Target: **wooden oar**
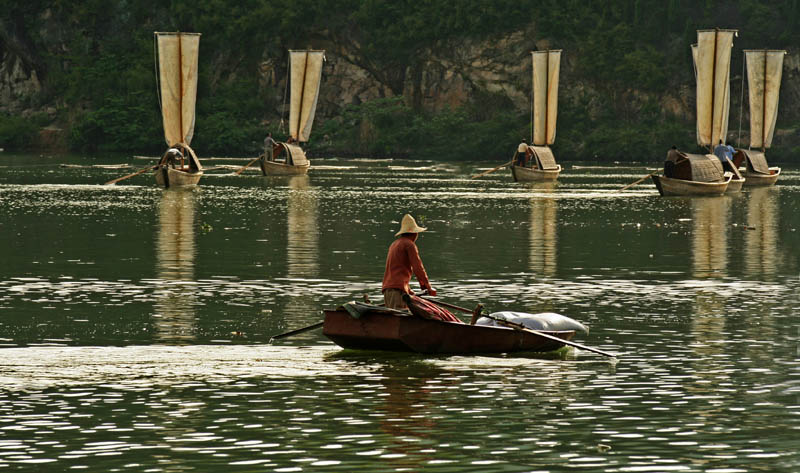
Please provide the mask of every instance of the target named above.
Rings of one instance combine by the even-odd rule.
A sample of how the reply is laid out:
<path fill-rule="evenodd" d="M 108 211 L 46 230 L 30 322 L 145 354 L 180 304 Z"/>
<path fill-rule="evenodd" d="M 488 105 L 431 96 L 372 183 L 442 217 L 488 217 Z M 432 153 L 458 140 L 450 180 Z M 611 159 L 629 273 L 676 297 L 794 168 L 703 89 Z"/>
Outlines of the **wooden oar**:
<path fill-rule="evenodd" d="M 620 189 L 620 191 L 622 191 L 626 190 L 626 189 L 638 184 L 643 181 L 659 173 L 660 169 L 654 171 L 638 180 L 628 185 L 627 185 Z M 675 161 L 675 165 L 679 164 L 687 160 L 689 158 L 683 157 L 682 158 Z"/>
<path fill-rule="evenodd" d="M 475 179 L 486 175 L 508 166 L 512 164 L 514 161 L 512 158 L 512 160 L 488 171 L 475 175 L 472 176 L 471 179 Z"/>
<path fill-rule="evenodd" d="M 280 334 L 270 337 L 269 343 L 275 340 L 291 336 L 308 331 L 318 328 L 324 325 L 324 322 L 319 322 L 312 325 Z"/>
<path fill-rule="evenodd" d="M 570 346 L 596 353 L 613 358 L 617 358 L 614 354 L 590 347 L 574 342 L 562 339 L 558 337 L 533 329 L 528 328 L 521 324 L 494 317 L 484 314 L 483 316 L 501 323 L 510 327 L 516 330 L 526 331 L 535 334 L 544 338 L 550 339 Z M 450 304 L 428 297 L 424 297 L 420 296 L 424 299 L 444 307 L 450 308 L 470 313 L 473 313 L 470 310 Z"/>
<path fill-rule="evenodd" d="M 150 170 L 153 170 L 157 168 L 157 166 L 151 166 L 140 170 L 136 172 L 119 178 L 107 182 L 103 185 L 112 185 L 123 180 L 136 176 Z"/>
<path fill-rule="evenodd" d="M 239 175 L 246 169 L 260 159 L 261 157 L 259 156 L 251 161 L 247 164 L 235 172 L 235 175 Z"/>
<path fill-rule="evenodd" d="M 620 191 L 623 191 L 627 189 L 640 183 L 656 174 L 660 171 L 660 169 L 654 171 L 638 180 L 628 185 L 627 185 L 620 189 Z"/>

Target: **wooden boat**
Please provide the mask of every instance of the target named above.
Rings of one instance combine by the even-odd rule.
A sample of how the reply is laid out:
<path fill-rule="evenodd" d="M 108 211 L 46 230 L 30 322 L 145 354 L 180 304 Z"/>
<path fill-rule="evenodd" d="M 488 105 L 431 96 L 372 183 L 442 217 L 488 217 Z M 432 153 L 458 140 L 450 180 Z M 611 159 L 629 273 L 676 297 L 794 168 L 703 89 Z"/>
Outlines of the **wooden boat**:
<path fill-rule="evenodd" d="M 511 169 L 514 182 L 525 182 L 552 181 L 557 179 L 561 171 L 561 166 L 556 163 L 553 153 L 549 146 L 554 143 L 556 131 L 558 100 L 558 90 L 561 50 L 532 51 L 532 86 L 533 90 L 532 113 L 532 146 L 528 146 L 526 153 L 528 165 L 524 166 L 512 164 Z"/>
<path fill-rule="evenodd" d="M 743 176 L 737 176 L 732 174 L 725 191 L 725 194 L 731 194 L 740 192 L 746 181 L 746 178 Z"/>
<path fill-rule="evenodd" d="M 189 167 L 179 168 L 173 168 L 165 166 L 161 166 L 155 170 L 155 178 L 158 185 L 166 188 L 197 185 L 204 171 L 192 172 Z"/>
<path fill-rule="evenodd" d="M 742 175 L 746 180 L 744 185 L 748 187 L 761 187 L 774 185 L 777 181 L 781 171 L 781 167 L 768 167 L 764 153 L 761 151 L 739 149 L 734 156 L 733 163 L 738 169 Z"/>
<path fill-rule="evenodd" d="M 377 311 L 368 311 L 356 319 L 343 309 L 325 310 L 323 334 L 342 348 L 355 349 L 401 351 L 424 353 L 452 354 L 505 353 L 526 351 L 531 352 L 544 352 L 558 349 L 565 345 L 556 341 L 539 336 L 533 333 L 510 328 L 463 324 L 427 319 L 411 315 L 398 315 Z M 574 337 L 575 331 L 548 331 L 544 333 L 569 341 Z"/>
<path fill-rule="evenodd" d="M 267 160 L 263 154 L 259 162 L 263 176 L 275 175 L 277 176 L 284 175 L 302 175 L 307 174 L 310 165 L 303 150 L 300 146 L 282 142 L 277 142 L 273 148 L 273 158 L 282 158 L 282 161 L 272 160 Z"/>
<path fill-rule="evenodd" d="M 203 174 L 203 169 L 193 150 L 187 145 L 184 147 L 174 147 L 167 151 L 162 157 L 156 167 L 154 175 L 158 185 L 167 188 L 197 185 Z M 174 157 L 169 154 L 173 149 L 177 149 L 182 152 L 177 162 Z M 188 154 L 188 159 L 183 158 Z"/>
<path fill-rule="evenodd" d="M 530 159 L 531 167 L 513 165 L 511 168 L 513 177 L 515 182 L 528 182 L 551 181 L 557 180 L 561 170 L 561 166 L 556 163 L 552 152 L 549 147 L 529 146 Z"/>
<path fill-rule="evenodd" d="M 692 45 L 692 53 L 696 74 L 696 112 L 697 144 L 710 150 L 712 146 L 725 143 L 727 137 L 730 96 L 729 88 L 731 51 L 736 30 L 697 30 L 697 44 Z M 728 176 L 720 160 L 712 154 L 689 154 L 673 149 L 668 152 L 663 176 L 652 176 L 660 195 L 722 195 L 730 188 L 729 192 L 738 192 L 746 181 L 742 180 L 734 167 Z"/>
<path fill-rule="evenodd" d="M 768 167 L 769 174 L 765 174 L 749 172 L 745 170 L 743 175 L 746 179 L 745 186 L 749 187 L 766 186 L 773 186 L 777 181 L 781 171 L 781 167 Z"/>
<path fill-rule="evenodd" d="M 779 96 L 785 50 L 768 50 L 744 50 L 747 69 L 748 89 L 750 113 L 750 149 L 744 150 L 738 150 L 734 158 L 734 163 L 737 167 L 745 162 L 746 168 L 743 174 L 746 179 L 745 186 L 767 186 L 774 185 L 777 181 L 781 171 L 779 167 L 769 167 L 765 155 L 766 149 L 771 146 L 774 134 L 777 117 Z M 752 149 L 761 147 L 760 151 Z"/>
<path fill-rule="evenodd" d="M 159 186 L 170 187 L 196 185 L 203 174 L 203 169 L 196 155 L 190 146 L 194 130 L 200 33 L 170 33 L 154 32 L 157 49 L 157 78 L 165 140 L 170 149 L 163 156 L 155 168 L 155 179 Z M 178 164 L 173 149 L 180 151 Z"/>
<path fill-rule="evenodd" d="M 724 194 L 733 176 L 729 173 L 726 180 L 721 182 L 704 182 L 673 178 L 657 175 L 651 176 L 661 196 L 710 195 L 720 195 Z"/>
<path fill-rule="evenodd" d="M 310 136 L 318 100 L 325 52 L 314 50 L 289 50 L 290 94 L 289 132 L 292 143 L 276 143 L 273 147 L 273 155 L 271 160 L 266 154 L 260 159 L 260 164 L 263 175 L 301 175 L 307 173 L 310 165 L 300 144 L 308 141 Z M 275 161 L 282 153 L 285 157 L 283 162 Z"/>
<path fill-rule="evenodd" d="M 672 148 L 668 153 L 665 165 L 664 175 L 655 175 L 651 176 L 661 196 L 690 195 L 723 195 L 733 177 L 733 173 L 725 173 L 719 159 L 714 155 L 708 154 L 704 155 L 683 153 Z"/>

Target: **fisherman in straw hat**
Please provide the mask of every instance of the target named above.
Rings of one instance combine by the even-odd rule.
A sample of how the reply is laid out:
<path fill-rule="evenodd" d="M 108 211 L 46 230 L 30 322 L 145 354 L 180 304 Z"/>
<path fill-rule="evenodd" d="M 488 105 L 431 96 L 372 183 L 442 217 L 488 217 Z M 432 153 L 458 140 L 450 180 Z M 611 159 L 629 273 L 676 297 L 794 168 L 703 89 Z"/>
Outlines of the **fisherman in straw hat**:
<path fill-rule="evenodd" d="M 402 218 L 400 230 L 396 234 L 397 239 L 393 242 L 388 251 L 382 289 L 385 304 L 387 308 L 400 309 L 407 309 L 406 305 L 402 298 L 403 294 L 414 294 L 409 285 L 412 273 L 416 276 L 422 289 L 426 289 L 430 295 L 435 296 L 436 292 L 430 284 L 424 267 L 419 255 L 419 251 L 415 243 L 420 233 L 426 231 L 426 228 L 418 226 L 415 220 L 409 213 Z"/>

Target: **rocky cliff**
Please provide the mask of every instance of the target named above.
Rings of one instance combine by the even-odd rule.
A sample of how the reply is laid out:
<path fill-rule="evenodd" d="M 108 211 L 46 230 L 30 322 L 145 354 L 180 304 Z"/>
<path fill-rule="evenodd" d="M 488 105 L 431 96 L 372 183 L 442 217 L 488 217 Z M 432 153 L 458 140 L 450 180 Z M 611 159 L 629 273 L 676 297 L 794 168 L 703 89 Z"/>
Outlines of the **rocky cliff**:
<path fill-rule="evenodd" d="M 327 54 L 315 129 L 336 130 L 325 123 L 341 119 L 346 110 L 383 99 L 402 97 L 403 107 L 429 121 L 441 114 L 465 109 L 461 124 L 471 121 L 496 122 L 503 116 L 508 130 L 485 126 L 487 133 L 502 133 L 507 148 L 529 129 L 531 49 L 564 48 L 560 88 L 559 141 L 576 158 L 592 158 L 599 148 L 613 154 L 618 142 L 627 150 L 649 145 L 659 151 L 674 141 L 691 145 L 694 135 L 694 85 L 688 45 L 673 39 L 675 53 L 659 53 L 662 63 L 651 64 L 635 55 L 638 46 L 616 51 L 610 65 L 599 61 L 590 42 L 572 37 L 559 39 L 543 32 L 536 23 L 523 22 L 516 29 L 479 35 L 451 35 L 416 44 L 411 52 L 390 60 L 395 51 L 365 44 L 364 35 L 336 28 L 316 30 L 303 39 Z M 114 80 L 97 78 L 110 71 L 93 68 L 110 55 L 121 60 L 119 74 L 126 77 L 123 92 L 139 101 L 152 102 L 142 120 L 150 124 L 147 133 L 158 133 L 155 90 L 152 80 L 152 43 L 148 36 L 153 29 L 161 29 L 157 23 L 140 25 L 148 30 L 132 40 L 126 51 L 112 51 L 122 41 L 91 22 L 84 24 L 74 16 L 61 17 L 50 8 L 15 13 L 35 16 L 24 21 L 12 13 L 0 20 L 0 112 L 9 117 L 36 117 L 42 130 L 36 146 L 70 147 L 68 136 L 73 127 L 86 128 L 86 114 L 107 106 L 117 90 Z M 198 112 L 198 128 L 210 107 L 216 116 L 256 123 L 261 129 L 277 127 L 285 111 L 286 50 L 295 44 L 274 39 L 261 48 L 220 42 L 217 34 L 204 35 L 201 45 L 201 86 L 197 102 L 214 104 Z M 791 48 L 785 62 L 776 145 L 786 157 L 800 142 L 795 124 L 800 120 L 800 56 Z M 740 49 L 736 48 L 732 67 L 730 141 L 737 142 L 742 85 Z M 640 80 L 649 66 L 664 76 L 661 84 L 644 86 Z M 109 134 L 103 121 L 94 116 L 91 129 L 102 139 Z M 236 85 L 240 91 L 238 97 L 226 97 L 224 106 L 212 102 Z M 381 126 L 374 123 L 357 123 L 362 141 L 375 136 L 362 130 Z M 82 84 L 91 89 L 109 83 L 112 90 L 80 90 Z M 341 138 L 338 149 L 353 145 L 352 138 Z M 748 127 L 746 104 L 741 126 L 745 134 Z M 630 123 L 644 128 L 632 132 Z M 415 130 L 422 133 L 426 129 L 418 123 Z M 238 139 L 254 141 L 249 135 Z M 252 116 L 240 116 L 245 109 Z M 235 100 L 255 102 L 236 104 Z"/>

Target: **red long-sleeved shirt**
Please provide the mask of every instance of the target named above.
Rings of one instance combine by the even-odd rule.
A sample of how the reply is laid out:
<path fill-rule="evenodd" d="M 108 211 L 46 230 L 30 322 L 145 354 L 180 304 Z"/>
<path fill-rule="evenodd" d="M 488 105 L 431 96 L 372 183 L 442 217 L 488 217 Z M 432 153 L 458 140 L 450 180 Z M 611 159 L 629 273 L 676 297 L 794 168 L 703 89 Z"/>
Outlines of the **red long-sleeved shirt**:
<path fill-rule="evenodd" d="M 400 289 L 407 293 L 412 294 L 409 284 L 413 273 L 419 282 L 422 289 L 430 289 L 430 284 L 424 267 L 420 258 L 418 249 L 413 240 L 409 236 L 402 235 L 392 243 L 389 249 L 386 261 L 386 265 L 382 287 L 382 291 L 389 289 Z"/>

